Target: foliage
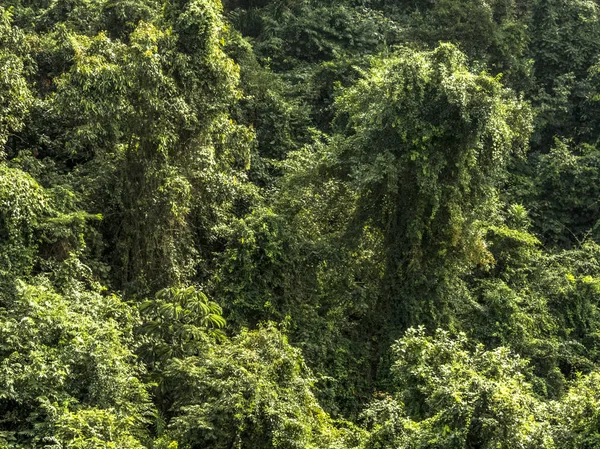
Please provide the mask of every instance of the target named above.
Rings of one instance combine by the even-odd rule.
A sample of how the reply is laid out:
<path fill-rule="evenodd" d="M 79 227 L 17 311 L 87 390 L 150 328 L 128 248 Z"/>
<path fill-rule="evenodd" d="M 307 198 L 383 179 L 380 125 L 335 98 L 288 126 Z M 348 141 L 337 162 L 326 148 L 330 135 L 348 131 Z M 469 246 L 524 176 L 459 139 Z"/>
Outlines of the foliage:
<path fill-rule="evenodd" d="M 454 283 L 453 275 L 485 261 L 486 253 L 476 222 L 491 210 L 489 204 L 494 197 L 494 182 L 510 154 L 525 147 L 530 131 L 529 107 L 487 74 L 472 74 L 466 68 L 464 55 L 450 45 L 443 45 L 434 51 L 419 53 L 404 49 L 397 55 L 381 60 L 353 87 L 344 92 L 338 101 L 339 121 L 347 123 L 347 137 L 337 143 L 341 169 L 347 176 L 359 195 L 356 220 L 360 224 L 371 224 L 383 232 L 386 255 L 386 303 L 401 302 L 401 327 L 428 319 L 433 315 L 443 316 L 447 306 L 443 297 L 448 295 L 447 286 Z M 418 297 L 430 304 L 413 306 Z"/>
<path fill-rule="evenodd" d="M 131 349 L 132 312 L 116 296 L 105 296 L 93 291 L 76 291 L 60 294 L 42 276 L 30 284 L 20 281 L 16 282 L 12 290 L 4 289 L 0 311 L 0 353 L 2 358 L 0 381 L 3 387 L 0 399 L 1 435 L 11 447 L 38 447 L 42 444 L 65 444 L 69 447 L 92 447 L 81 445 L 79 432 L 98 435 L 98 441 L 117 444 L 122 434 L 132 447 L 139 447 L 132 444 L 145 436 L 144 428 L 150 408 L 146 390 L 140 379 Z M 110 421 L 123 420 L 119 431 L 114 433 L 103 429 Z"/>
<path fill-rule="evenodd" d="M 25 115 L 32 98 L 25 77 L 25 68 L 22 60 L 14 51 L 19 49 L 19 45 L 23 45 L 23 36 L 18 29 L 11 25 L 11 12 L 0 6 L 0 74 L 0 107 L 1 111 L 0 116 L 0 158 L 2 154 L 2 148 L 6 143 L 11 132 L 18 131 L 22 128 Z"/>
<path fill-rule="evenodd" d="M 61 185 L 50 189 L 44 189 L 33 178 L 23 171 L 0 164 L 0 242 L 2 266 L 0 270 L 0 282 L 9 285 L 16 277 L 27 276 L 37 272 L 48 272 L 58 276 L 58 271 L 65 270 L 68 261 L 85 254 L 86 246 L 84 234 L 88 229 L 89 222 L 100 218 L 77 209 L 73 203 L 74 194 Z M 72 281 L 77 279 L 80 273 L 70 273 L 73 277 Z"/>
<path fill-rule="evenodd" d="M 135 425 L 134 420 L 118 416 L 107 410 L 88 409 L 73 413 L 69 413 L 60 417 L 57 426 L 57 440 L 63 442 L 63 447 L 78 449 L 90 449 L 100 447 L 115 449 L 143 449 L 144 447 L 130 432 L 131 427 Z"/>
<path fill-rule="evenodd" d="M 417 448 L 520 447 L 524 448 L 593 447 L 597 440 L 595 425 L 594 401 L 597 396 L 597 373 L 577 377 L 562 400 L 545 402 L 535 395 L 527 362 L 505 348 L 500 347 L 492 351 L 484 349 L 482 345 L 473 345 L 463 333 L 452 339 L 448 333 L 438 329 L 433 336 L 427 336 L 423 328 L 408 330 L 405 336 L 394 345 L 396 360 L 393 369 L 395 376 L 395 393 L 372 402 L 362 416 L 371 431 L 362 448 L 384 447 Z"/>
<path fill-rule="evenodd" d="M 585 0 L 274 0 L 36 0 L 5 0 L 0 7 L 0 448 L 191 448 L 595 448 L 599 444 L 597 411 L 600 356 L 598 168 L 600 41 L 597 1 Z"/>
<path fill-rule="evenodd" d="M 221 103 L 234 95 L 235 69 L 217 47 L 218 33 L 197 36 L 207 24 L 201 21 L 216 20 L 213 10 L 202 10 L 209 6 L 198 3 L 178 14 L 176 33 L 165 32 L 150 24 L 140 24 L 129 37 L 130 44 L 114 43 L 105 36 L 81 40 L 74 66 L 57 80 L 56 106 L 61 112 L 61 118 L 72 123 L 70 131 L 65 137 L 70 152 L 85 160 L 91 148 L 103 158 L 114 159 L 114 164 L 99 167 L 116 170 L 108 180 L 117 191 L 108 205 L 118 217 L 116 223 L 120 232 L 112 226 L 105 230 L 116 237 L 115 246 L 121 284 L 140 282 L 140 289 L 164 286 L 190 278 L 194 271 L 192 236 L 189 228 L 194 206 L 193 195 L 206 190 L 205 184 L 214 182 L 212 171 L 220 168 L 219 159 L 237 157 L 227 143 L 232 133 L 243 145 L 244 131 L 238 129 L 223 116 Z M 189 54 L 177 52 L 177 48 L 194 35 L 203 43 L 201 48 L 187 47 Z M 212 78 L 219 90 L 199 84 L 198 77 Z M 205 56 L 212 66 L 192 55 L 212 51 Z M 205 109 L 206 98 L 210 98 L 213 106 Z M 204 169 L 212 170 L 204 177 L 198 176 Z M 219 155 L 219 147 L 224 145 L 226 150 Z M 160 192 L 161 199 L 154 197 L 154 192 Z M 138 210 L 146 211 L 141 217 Z"/>
<path fill-rule="evenodd" d="M 571 248 L 576 247 L 589 239 L 598 241 L 598 205 L 596 201 L 595 184 L 594 180 L 598 171 L 598 152 L 595 146 L 583 143 L 577 144 L 570 140 L 556 138 L 548 153 L 531 155 L 529 168 L 535 175 L 525 178 L 523 173 L 510 187 L 510 195 L 519 196 L 528 206 L 534 231 L 545 244 L 561 248 Z"/>
<path fill-rule="evenodd" d="M 597 423 L 598 418 L 595 411 L 598 397 L 598 373 L 594 373 L 588 376 L 579 376 L 572 386 L 562 402 L 555 405 L 556 409 L 555 413 L 557 417 L 555 431 L 557 447 L 572 448 L 591 448 L 598 444 L 599 438 Z"/>
<path fill-rule="evenodd" d="M 337 430 L 329 418 L 321 409 L 312 392 L 313 383 L 299 351 L 288 344 L 285 337 L 271 325 L 252 332 L 244 331 L 231 341 L 211 347 L 208 353 L 201 356 L 173 360 L 166 372 L 168 381 L 173 384 L 176 397 L 175 407 L 178 411 L 171 424 L 172 433 L 180 443 L 182 448 L 192 447 L 221 448 L 233 447 L 246 448 L 292 448 L 353 447 L 342 445 L 342 439 L 347 439 L 349 443 L 355 438 L 351 431 Z"/>
<path fill-rule="evenodd" d="M 202 335 L 210 328 L 220 328 L 225 325 L 225 321 L 221 316 L 221 309 L 216 303 L 209 301 L 205 294 L 190 287 L 184 289 L 164 289 L 158 292 L 155 299 L 146 301 L 139 306 L 143 322 L 139 329 L 140 334 L 148 336 L 149 342 L 143 344 L 139 349 L 145 359 L 151 363 L 160 362 L 164 363 L 171 358 L 198 354 L 197 341 L 202 339 Z"/>
<path fill-rule="evenodd" d="M 397 391 L 397 399 L 387 398 L 374 403 L 364 415 L 374 429 L 365 447 L 374 447 L 457 448 L 479 447 L 484 448 L 554 448 L 549 423 L 544 421 L 546 415 L 544 406 L 537 401 L 525 376 L 526 362 L 503 347 L 489 352 L 480 345 L 471 350 L 465 336 L 461 335 L 454 339 L 440 329 L 431 338 L 420 328 L 407 331 L 406 336 L 397 342 L 394 349 L 397 360 L 393 367 Z"/>
<path fill-rule="evenodd" d="M 531 2 L 503 1 L 486 1 L 472 0 L 459 2 L 444 0 L 435 2 L 417 1 L 401 1 L 402 7 L 388 6 L 406 28 L 404 32 L 410 40 L 433 47 L 441 41 L 454 43 L 463 51 L 475 65 L 485 64 L 493 75 L 501 74 L 510 85 L 517 85 L 522 88 L 528 86 L 531 67 L 531 60 L 527 57 L 528 45 L 531 38 L 528 30 Z"/>

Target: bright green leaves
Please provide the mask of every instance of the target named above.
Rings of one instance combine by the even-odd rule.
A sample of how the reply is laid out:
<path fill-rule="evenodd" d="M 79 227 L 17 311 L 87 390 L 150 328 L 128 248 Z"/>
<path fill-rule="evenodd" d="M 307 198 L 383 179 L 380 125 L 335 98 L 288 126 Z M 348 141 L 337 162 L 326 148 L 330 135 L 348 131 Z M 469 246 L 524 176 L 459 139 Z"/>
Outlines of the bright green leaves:
<path fill-rule="evenodd" d="M 131 349 L 132 311 L 113 295 L 102 296 L 97 274 L 84 264 L 90 219 L 99 219 L 76 208 L 74 194 L 62 186 L 45 189 L 23 171 L 0 164 L 0 328 L 0 443 L 5 442 L 11 447 L 38 447 L 42 444 L 61 444 L 65 447 L 83 447 L 82 435 L 93 435 L 97 444 L 105 443 L 110 447 L 124 447 L 125 440 L 132 444 L 126 447 L 142 447 L 138 440 L 144 435 L 145 416 L 150 410 L 147 393 L 138 376 L 138 369 Z M 110 429 L 117 421 L 121 423 L 116 429 Z"/>
<path fill-rule="evenodd" d="M 339 140 L 339 158 L 359 196 L 359 220 L 373 223 L 384 232 L 387 251 L 388 276 L 392 284 L 406 283 L 410 275 L 423 287 L 427 277 L 443 278 L 449 276 L 448 270 L 459 272 L 482 259 L 480 237 L 474 223 L 488 212 L 488 202 L 493 199 L 495 182 L 510 154 L 524 149 L 531 131 L 529 107 L 507 90 L 503 89 L 498 80 L 487 75 L 470 73 L 466 68 L 464 56 L 452 45 L 441 45 L 436 51 L 419 53 L 408 50 L 380 61 L 354 86 L 342 94 L 337 102 L 339 122 L 347 121 L 346 137 Z"/>
<path fill-rule="evenodd" d="M 91 408 L 67 413 L 61 416 L 56 425 L 57 433 L 56 440 L 60 442 L 62 447 L 72 449 L 95 449 L 101 447 L 107 449 L 141 449 L 145 448 L 136 437 L 135 432 L 136 423 L 135 419 L 117 414 L 112 410 Z"/>
<path fill-rule="evenodd" d="M 598 374 L 580 375 L 568 386 L 568 392 L 558 401 L 545 401 L 535 394 L 530 367 L 526 361 L 503 346 L 491 351 L 468 340 L 463 334 L 454 338 L 440 329 L 430 336 L 420 329 L 411 329 L 393 346 L 396 361 L 392 369 L 395 378 L 393 395 L 373 402 L 363 415 L 371 433 L 365 441 L 364 448 L 398 447 L 416 449 L 420 448 L 459 449 L 474 447 L 485 449 L 500 448 L 593 448 L 599 441 L 597 426 Z"/>
<path fill-rule="evenodd" d="M 149 376 L 154 384 L 154 399 L 159 411 L 157 447 L 166 447 L 174 441 L 186 448 L 200 444 L 207 448 L 222 449 L 234 444 L 244 447 L 289 448 L 321 448 L 335 443 L 344 448 L 343 440 L 351 441 L 355 432 L 337 430 L 327 415 L 322 411 L 313 394 L 313 381 L 299 351 L 288 344 L 286 337 L 270 325 L 253 332 L 245 331 L 229 340 L 219 330 L 225 323 L 220 314 L 221 308 L 194 287 L 183 289 L 166 289 L 158 292 L 155 298 L 140 305 L 142 324 L 137 328 L 142 342 L 138 351 L 149 370 Z"/>
<path fill-rule="evenodd" d="M 201 446 L 210 449 L 222 449 L 235 446 L 243 448 L 316 449 L 326 447 L 352 447 L 342 441 L 346 438 L 351 441 L 352 433 L 336 429 L 329 418 L 319 406 L 312 392 L 313 382 L 298 350 L 290 346 L 283 335 L 270 325 L 253 332 L 245 331 L 230 341 L 214 346 L 201 356 L 173 360 L 166 372 L 166 382 L 172 386 L 175 414 L 171 423 L 172 435 L 185 447 Z"/>
<path fill-rule="evenodd" d="M 522 385 L 526 392 L 528 387 L 522 374 L 527 363 L 512 355 L 504 347 L 493 351 L 485 351 L 483 346 L 478 346 L 473 353 L 469 350 L 466 336 L 462 335 L 455 339 L 451 338 L 446 332 L 438 330 L 433 337 L 426 335 L 423 328 L 408 330 L 405 337 L 398 341 L 393 348 L 396 358 L 392 370 L 398 390 L 402 392 L 402 399 L 410 413 L 422 417 L 428 417 L 436 414 L 439 407 L 452 414 L 452 404 L 468 403 L 477 396 L 477 388 L 473 388 L 484 379 L 498 383 L 507 389 L 518 390 L 517 386 Z M 447 393 L 447 388 L 463 391 Z M 459 383 L 453 385 L 454 380 Z M 422 394 L 426 395 L 423 401 Z"/>
<path fill-rule="evenodd" d="M 472 447 L 486 448 L 555 448 L 549 435 L 550 423 L 545 421 L 545 408 L 533 394 L 531 385 L 526 380 L 527 363 L 503 347 L 489 352 L 479 345 L 472 349 L 464 334 L 453 340 L 446 332 L 439 330 L 432 336 L 427 336 L 423 329 L 410 329 L 394 347 L 396 362 L 392 369 L 397 389 L 396 400 L 389 398 L 372 404 L 365 414 L 374 428 L 365 447 L 370 448 L 382 447 L 460 449 Z"/>
<path fill-rule="evenodd" d="M 72 68 L 56 80 L 57 90 L 52 102 L 58 113 L 58 119 L 70 125 L 64 131 L 64 148 L 59 150 L 67 153 L 62 157 L 88 160 L 92 155 L 113 144 L 123 132 L 120 128 L 123 124 L 121 120 L 128 105 L 119 102 L 119 94 L 123 94 L 126 75 L 123 71 L 122 62 L 118 56 L 124 47 L 118 43 L 112 43 L 105 35 L 100 35 L 93 39 L 68 35 L 75 55 Z"/>
<path fill-rule="evenodd" d="M 278 449 L 345 448 L 596 448 L 600 319 L 600 251 L 595 243 L 600 221 L 597 199 L 598 155 L 593 143 L 597 135 L 598 67 L 592 66 L 599 49 L 598 7 L 590 0 L 514 0 L 230 1 L 228 19 L 254 38 L 248 41 L 227 28 L 219 0 L 7 0 L 12 10 L 0 9 L 0 148 L 7 160 L 0 171 L 0 447 Z M 537 106 L 537 153 L 510 184 L 512 207 L 498 199 L 506 163 L 525 153 L 532 130 L 530 107 L 518 96 L 527 94 Z M 337 429 L 316 400 L 337 416 L 356 417 L 374 392 L 377 399 L 364 414 L 369 433 Z M 453 339 L 446 331 L 411 330 L 389 350 L 406 328 L 422 323 L 466 332 Z M 269 320 L 283 321 L 294 349 Z M 574 248 L 562 251 L 547 249 L 539 240 Z M 132 301 L 126 304 L 108 290 L 121 291 Z M 525 91 L 519 95 L 503 87 L 500 81 Z M 556 133 L 566 136 L 546 149 Z"/>
<path fill-rule="evenodd" d="M 196 290 L 193 286 L 184 289 L 172 288 L 162 290 L 157 293 L 155 299 L 144 302 L 139 307 L 142 317 L 143 324 L 139 327 L 140 334 L 147 336 L 147 340 L 141 346 L 139 351 L 143 358 L 150 364 L 160 363 L 165 364 L 170 358 L 197 355 L 205 340 L 206 333 L 221 337 L 225 335 L 215 330 L 224 327 L 225 321 L 221 314 L 221 309 L 219 305 L 209 300 L 203 292 Z"/>
<path fill-rule="evenodd" d="M 39 227 L 39 223 L 48 212 L 48 199 L 39 185 L 30 177 L 21 171 L 10 169 L 2 164 L 0 168 L 0 256 L 2 261 L 0 265 L 0 276 L 9 278 L 17 274 L 26 274 L 31 268 L 36 251 L 37 241 L 35 232 Z"/>
<path fill-rule="evenodd" d="M 177 125 L 192 119 L 189 108 L 178 95 L 174 80 L 166 74 L 165 57 L 159 53 L 159 47 L 169 46 L 169 39 L 161 30 L 150 24 L 141 23 L 130 36 L 130 46 L 113 40 L 102 34 L 91 38 L 70 35 L 75 54 L 73 67 L 56 81 L 58 86 L 54 101 L 60 117 L 72 125 L 67 129 L 66 144 L 71 156 L 81 160 L 85 156 L 89 157 L 98 152 L 109 153 L 116 152 L 119 144 L 126 145 L 125 150 L 137 152 L 147 157 L 156 157 L 155 152 L 168 154 L 176 149 L 178 139 L 175 129 Z"/>
<path fill-rule="evenodd" d="M 31 96 L 25 80 L 23 76 L 23 65 L 18 57 L 4 50 L 0 50 L 0 85 L 0 105 L 2 109 L 2 114 L 0 117 L 0 146 L 5 144 L 11 132 L 20 130 L 23 125 L 23 119 L 27 111 L 28 106 L 31 100 Z"/>
<path fill-rule="evenodd" d="M 69 270 L 62 262 L 81 255 L 86 247 L 84 236 L 89 226 L 89 221 L 95 221 L 102 217 L 88 214 L 78 209 L 73 204 L 73 193 L 63 187 L 56 186 L 52 189 L 44 189 L 31 177 L 19 169 L 9 168 L 4 164 L 0 164 L 0 261 L 0 283 L 6 281 L 11 282 L 17 277 L 29 276 L 34 266 L 40 271 L 56 272 L 62 269 Z M 69 274 L 78 277 L 82 272 L 75 270 Z"/>
<path fill-rule="evenodd" d="M 600 380 L 600 374 L 595 372 L 587 376 L 578 376 L 562 401 L 554 406 L 553 410 L 557 418 L 554 423 L 556 447 L 567 449 L 590 449 L 595 447 L 600 443 L 599 420 L 597 409 L 600 398 L 600 391 L 598 387 Z"/>
<path fill-rule="evenodd" d="M 139 304 L 140 322 L 136 330 L 139 340 L 137 352 L 148 369 L 147 379 L 153 387 L 153 398 L 158 411 L 157 420 L 157 437 L 163 437 L 164 428 L 169 418 L 179 411 L 174 402 L 180 385 L 170 378 L 169 371 L 171 366 L 192 357 L 200 357 L 210 359 L 211 348 L 217 340 L 221 342 L 227 339 L 221 329 L 226 324 L 219 305 L 209 300 L 204 293 L 191 286 L 186 288 L 169 288 L 160 290 L 152 299 Z"/>
<path fill-rule="evenodd" d="M 131 341 L 132 318 L 131 311 L 115 296 L 104 297 L 95 292 L 75 291 L 60 295 L 42 278 L 34 284 L 16 283 L 14 291 L 3 289 L 0 311 L 0 383 L 3 387 L 0 396 L 0 437 L 20 447 L 36 447 L 41 444 L 59 441 L 69 447 L 82 447 L 80 431 L 90 436 L 95 434 L 99 441 L 111 442 L 110 430 L 102 430 L 112 421 L 118 420 L 137 436 L 144 435 L 145 414 L 150 410 L 146 391 L 139 379 L 134 357 L 127 344 Z M 122 428 L 112 436 L 118 439 Z"/>

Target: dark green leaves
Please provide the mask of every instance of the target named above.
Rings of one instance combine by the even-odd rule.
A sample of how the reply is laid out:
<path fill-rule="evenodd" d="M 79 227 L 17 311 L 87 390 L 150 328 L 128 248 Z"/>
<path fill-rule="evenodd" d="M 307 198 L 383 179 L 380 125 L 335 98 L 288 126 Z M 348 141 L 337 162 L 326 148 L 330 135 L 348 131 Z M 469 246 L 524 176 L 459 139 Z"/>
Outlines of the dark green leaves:
<path fill-rule="evenodd" d="M 26 81 L 23 60 L 15 54 L 24 43 L 23 36 L 19 29 L 12 27 L 10 12 L 0 6 L 0 159 L 3 155 L 3 148 L 12 132 L 19 131 L 22 127 L 24 118 L 33 99 Z"/>

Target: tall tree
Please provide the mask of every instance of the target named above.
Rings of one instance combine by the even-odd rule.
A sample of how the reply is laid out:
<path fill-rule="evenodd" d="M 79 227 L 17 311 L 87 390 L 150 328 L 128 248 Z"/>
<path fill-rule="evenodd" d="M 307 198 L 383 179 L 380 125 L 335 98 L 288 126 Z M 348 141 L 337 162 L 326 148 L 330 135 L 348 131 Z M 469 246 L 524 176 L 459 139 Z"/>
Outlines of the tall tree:
<path fill-rule="evenodd" d="M 152 23 L 140 22 L 125 41 L 111 39 L 103 33 L 91 37 L 70 34 L 74 62 L 69 70 L 56 79 L 57 89 L 51 100 L 64 126 L 62 154 L 73 162 L 82 176 L 82 189 L 91 201 L 91 206 L 108 216 L 103 229 L 109 244 L 117 285 L 142 294 L 195 277 L 201 254 L 198 250 L 209 238 L 216 214 L 225 211 L 230 204 L 237 177 L 243 180 L 242 170 L 246 167 L 248 143 L 252 137 L 250 130 L 234 123 L 228 116 L 228 109 L 237 99 L 238 69 L 222 50 L 223 24 L 220 19 L 218 2 L 199 0 L 170 5 L 164 9 L 164 16 Z"/>
<path fill-rule="evenodd" d="M 378 61 L 362 80 L 342 94 L 337 102 L 339 125 L 345 125 L 344 134 L 337 139 L 339 167 L 356 189 L 358 204 L 355 220 L 358 226 L 370 225 L 380 229 L 384 236 L 385 270 L 381 308 L 401 328 L 414 323 L 443 320 L 452 304 L 453 293 L 459 283 L 458 276 L 474 265 L 486 262 L 489 257 L 477 223 L 493 210 L 495 183 L 510 153 L 525 150 L 531 130 L 529 107 L 509 90 L 503 88 L 499 80 L 484 73 L 475 74 L 468 71 L 465 56 L 452 45 L 445 44 L 430 52 L 401 51 L 396 55 Z"/>

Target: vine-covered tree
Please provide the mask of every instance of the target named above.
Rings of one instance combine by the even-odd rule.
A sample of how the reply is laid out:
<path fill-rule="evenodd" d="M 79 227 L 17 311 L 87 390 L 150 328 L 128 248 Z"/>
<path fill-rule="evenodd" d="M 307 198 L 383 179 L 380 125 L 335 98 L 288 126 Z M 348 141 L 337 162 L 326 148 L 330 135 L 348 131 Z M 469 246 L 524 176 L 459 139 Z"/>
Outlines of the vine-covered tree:
<path fill-rule="evenodd" d="M 496 181 L 511 154 L 524 151 L 531 131 L 531 114 L 527 105 L 488 74 L 473 74 L 467 69 L 465 56 L 451 45 L 443 45 L 431 52 L 416 52 L 406 49 L 393 56 L 378 61 L 362 80 L 342 94 L 337 101 L 339 122 L 346 134 L 336 140 L 339 168 L 356 190 L 358 199 L 355 221 L 358 226 L 372 225 L 383 232 L 385 254 L 385 274 L 381 307 L 387 310 L 383 316 L 393 316 L 397 326 L 404 327 L 411 324 L 446 320 L 451 314 L 459 275 L 476 265 L 490 262 L 479 223 L 494 211 Z"/>

